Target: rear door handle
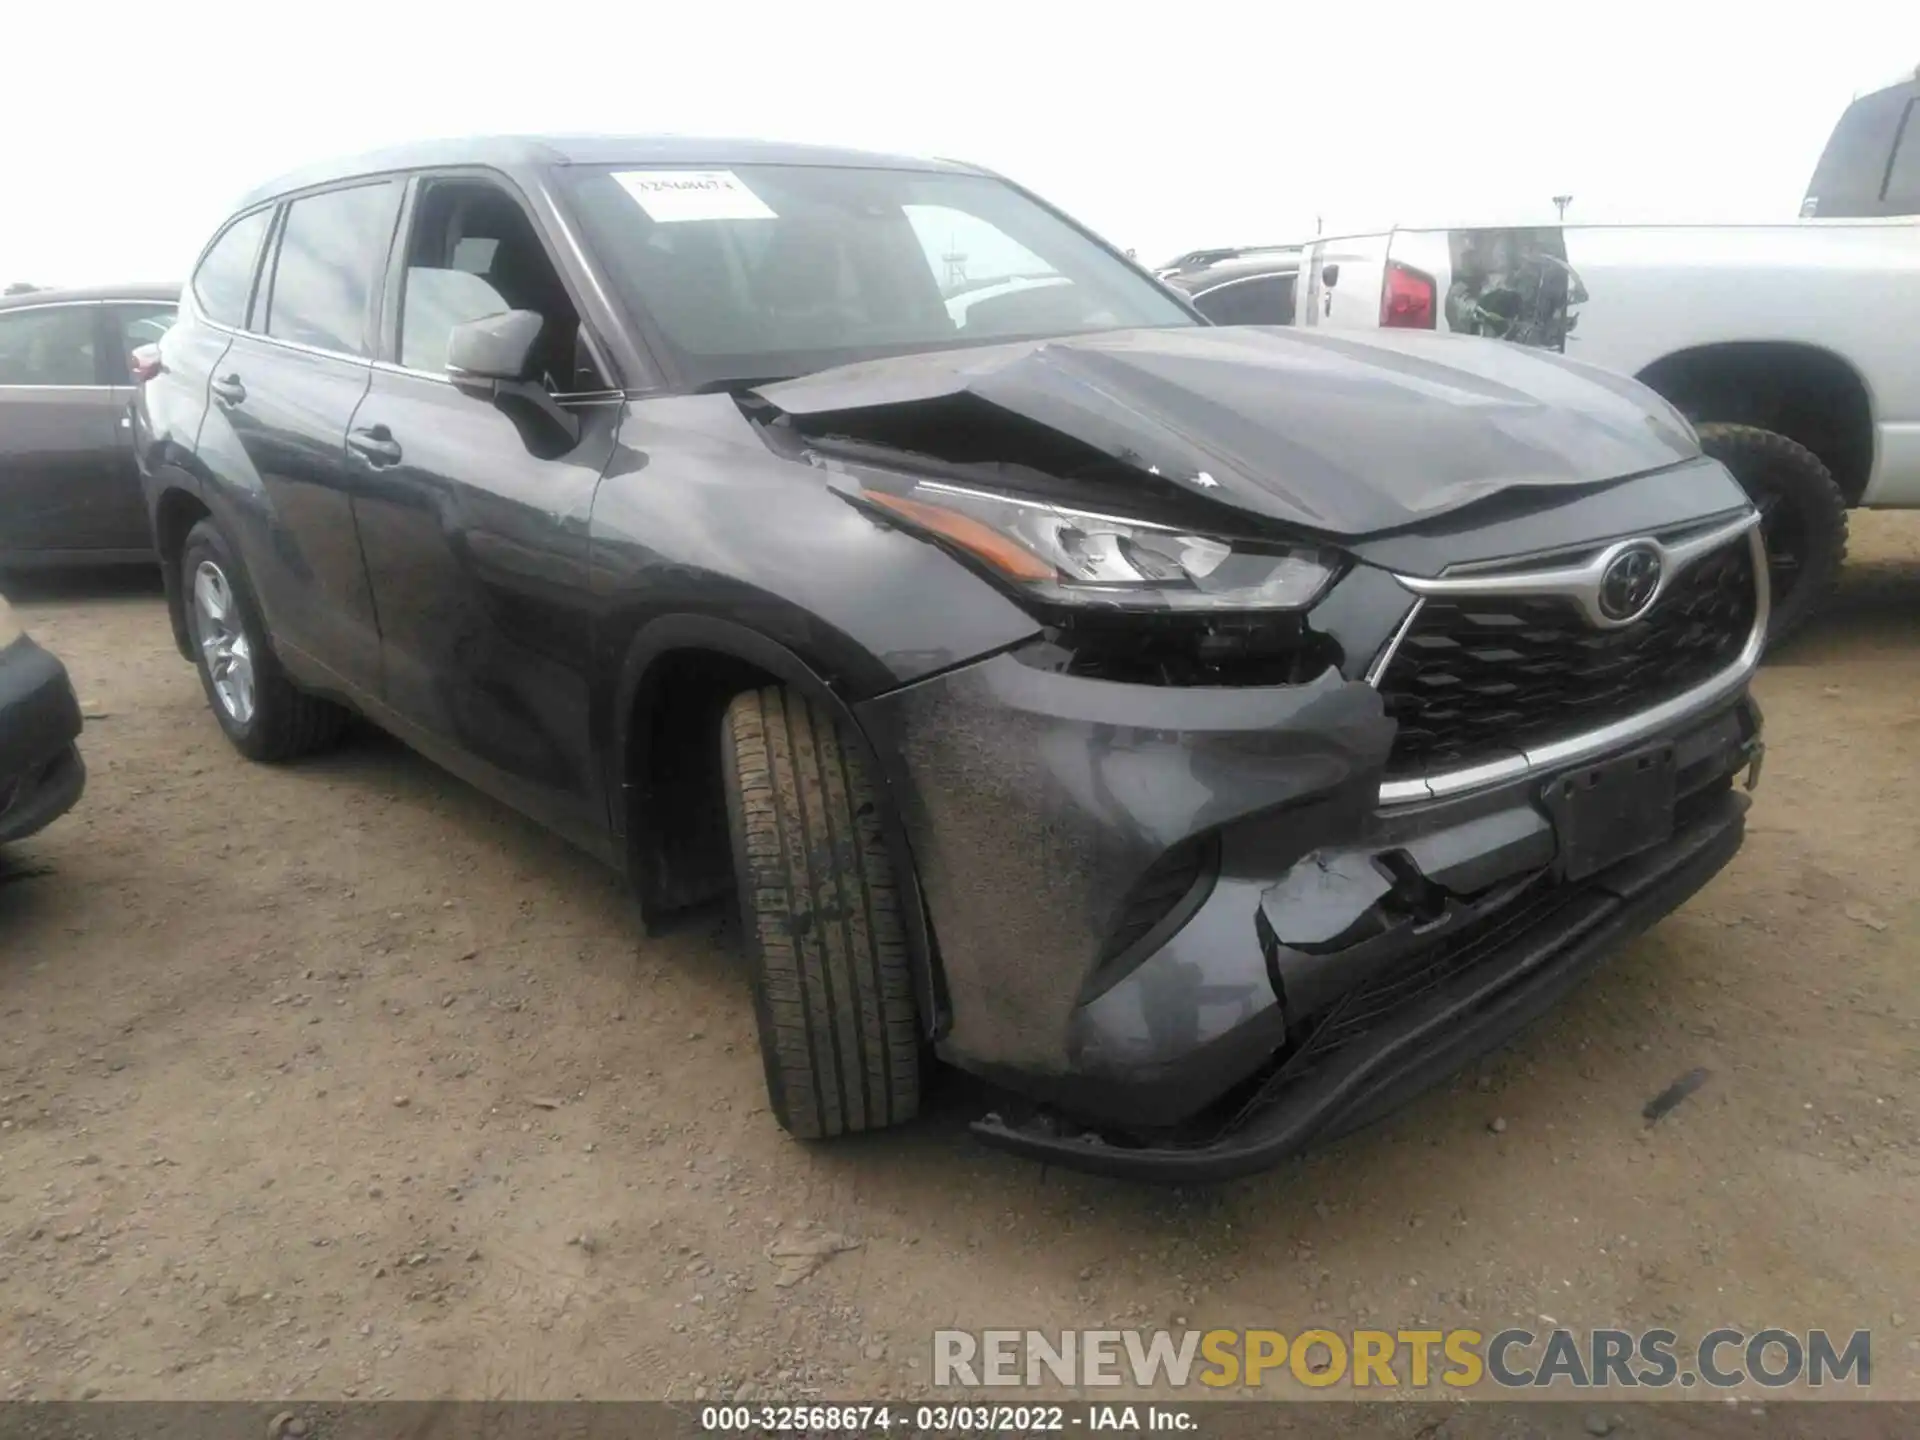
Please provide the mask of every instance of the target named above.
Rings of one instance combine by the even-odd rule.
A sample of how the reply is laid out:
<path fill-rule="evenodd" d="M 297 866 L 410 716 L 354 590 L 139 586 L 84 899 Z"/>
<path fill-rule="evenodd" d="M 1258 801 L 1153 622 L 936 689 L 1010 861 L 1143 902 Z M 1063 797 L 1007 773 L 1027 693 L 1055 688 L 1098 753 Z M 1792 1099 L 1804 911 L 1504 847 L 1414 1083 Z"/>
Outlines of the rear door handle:
<path fill-rule="evenodd" d="M 229 405 L 238 405 L 246 399 L 246 388 L 236 373 L 227 376 L 214 379 L 211 383 L 211 389 L 216 398 Z"/>
<path fill-rule="evenodd" d="M 386 425 L 376 425 L 371 427 L 354 429 L 348 433 L 346 444 L 376 468 L 396 464 L 402 459 L 402 447 L 393 439 Z"/>

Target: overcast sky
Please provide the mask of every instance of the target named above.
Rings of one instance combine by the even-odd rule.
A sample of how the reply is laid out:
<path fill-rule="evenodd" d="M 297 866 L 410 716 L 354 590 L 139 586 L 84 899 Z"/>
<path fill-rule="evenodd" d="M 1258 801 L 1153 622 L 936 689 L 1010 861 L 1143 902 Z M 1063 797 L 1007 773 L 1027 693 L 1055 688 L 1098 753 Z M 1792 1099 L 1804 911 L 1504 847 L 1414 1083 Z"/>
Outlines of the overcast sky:
<path fill-rule="evenodd" d="M 1151 5 L 825 0 L 717 0 L 689 7 L 589 0 L 268 4 L 166 0 L 70 3 L 12 7 L 4 24 L 7 82 L 0 89 L 0 280 L 58 284 L 177 278 L 239 191 L 310 159 L 422 136 L 485 132 L 664 132 L 813 141 L 974 160 L 1017 178 L 1150 262 L 1194 246 L 1296 240 L 1323 219 L 1328 233 L 1423 221 L 1551 219 L 1551 195 L 1573 194 L 1568 220 L 1791 219 L 1834 117 L 1851 96 L 1920 63 L 1920 13 L 1879 0 L 1830 0 L 1803 10 L 1681 0 L 1498 7 L 1447 3 L 1289 6 L 1223 0 Z"/>

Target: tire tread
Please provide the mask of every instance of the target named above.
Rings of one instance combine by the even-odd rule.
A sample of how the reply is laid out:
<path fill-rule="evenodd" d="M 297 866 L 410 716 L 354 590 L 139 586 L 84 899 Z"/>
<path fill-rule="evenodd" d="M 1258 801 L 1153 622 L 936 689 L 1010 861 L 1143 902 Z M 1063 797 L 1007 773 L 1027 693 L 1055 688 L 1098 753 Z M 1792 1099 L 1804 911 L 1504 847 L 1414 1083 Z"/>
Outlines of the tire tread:
<path fill-rule="evenodd" d="M 826 708 L 791 689 L 777 686 L 743 693 L 727 709 L 722 741 L 744 933 L 753 956 L 754 981 L 770 1100 L 782 1125 L 802 1138 L 822 1138 L 899 1124 L 918 1113 L 921 1039 L 895 880 L 870 779 Z"/>

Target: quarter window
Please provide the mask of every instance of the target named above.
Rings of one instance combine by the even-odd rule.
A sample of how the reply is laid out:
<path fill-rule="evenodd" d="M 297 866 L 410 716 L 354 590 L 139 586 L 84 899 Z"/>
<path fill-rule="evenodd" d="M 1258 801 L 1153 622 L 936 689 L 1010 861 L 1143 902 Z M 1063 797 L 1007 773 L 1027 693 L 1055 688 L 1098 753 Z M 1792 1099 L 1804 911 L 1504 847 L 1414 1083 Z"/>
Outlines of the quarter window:
<path fill-rule="evenodd" d="M 397 213 L 399 187 L 388 182 L 320 193 L 295 200 L 289 205 L 278 247 L 264 330 L 271 337 L 351 355 L 367 355 L 368 310 L 376 273 L 383 263 Z"/>
<path fill-rule="evenodd" d="M 203 258 L 193 278 L 192 287 L 202 312 L 217 324 L 237 327 L 245 324 L 260 250 L 269 226 L 271 211 L 263 209 L 236 220 L 217 240 Z"/>
<path fill-rule="evenodd" d="M 0 313 L 0 385 L 65 386 L 89 386 L 97 384 L 94 315 L 93 306 L 52 306 Z"/>

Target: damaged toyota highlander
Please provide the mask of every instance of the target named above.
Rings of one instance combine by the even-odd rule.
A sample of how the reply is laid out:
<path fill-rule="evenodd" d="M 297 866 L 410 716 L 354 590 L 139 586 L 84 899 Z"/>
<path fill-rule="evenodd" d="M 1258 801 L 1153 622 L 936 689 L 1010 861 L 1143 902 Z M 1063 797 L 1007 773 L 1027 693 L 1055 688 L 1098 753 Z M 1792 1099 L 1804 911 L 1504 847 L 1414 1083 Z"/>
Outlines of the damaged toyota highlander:
<path fill-rule="evenodd" d="M 870 1130 L 912 1118 L 937 1059 L 1016 1095 L 974 1125 L 985 1142 L 1068 1166 L 1182 1180 L 1245 1173 L 1368 1121 L 1514 1032 L 1712 877 L 1736 852 L 1762 744 L 1748 689 L 1769 607 L 1753 508 L 1673 409 L 1640 385 L 1547 353 L 1435 334 L 1215 327 L 1098 238 L 1012 183 L 968 166 L 767 145 L 610 139 L 439 142 L 313 170 L 255 192 L 211 240 L 136 398 L 135 434 L 178 646 L 199 667 L 214 718 L 245 756 L 279 762 L 330 744 L 355 711 L 630 875 L 647 921 L 737 892 L 772 1113 L 801 1138 Z"/>

